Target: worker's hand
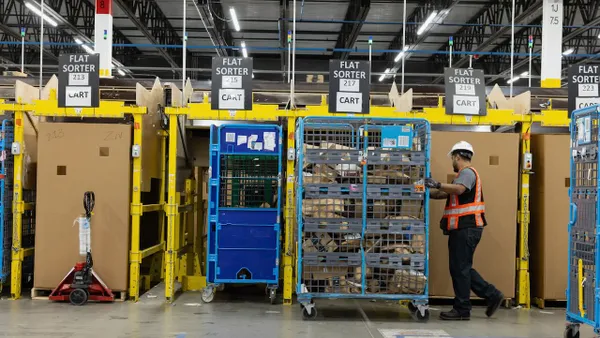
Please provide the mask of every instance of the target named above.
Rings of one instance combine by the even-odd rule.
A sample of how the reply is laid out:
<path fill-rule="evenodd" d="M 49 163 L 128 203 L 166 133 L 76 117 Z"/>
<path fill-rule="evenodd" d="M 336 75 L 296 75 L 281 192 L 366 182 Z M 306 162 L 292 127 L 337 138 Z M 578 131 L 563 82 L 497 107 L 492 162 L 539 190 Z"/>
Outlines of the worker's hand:
<path fill-rule="evenodd" d="M 441 187 L 441 183 L 438 182 L 432 178 L 426 178 L 425 181 L 425 186 L 428 188 L 440 189 Z"/>

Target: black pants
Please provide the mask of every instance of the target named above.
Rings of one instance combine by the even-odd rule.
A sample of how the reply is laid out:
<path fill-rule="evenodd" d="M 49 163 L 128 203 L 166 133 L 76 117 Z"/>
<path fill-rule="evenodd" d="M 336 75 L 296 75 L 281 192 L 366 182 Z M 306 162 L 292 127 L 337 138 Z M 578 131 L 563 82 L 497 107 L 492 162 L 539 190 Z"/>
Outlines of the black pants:
<path fill-rule="evenodd" d="M 466 228 L 468 229 L 453 230 L 449 232 L 448 248 L 449 250 L 449 265 L 455 296 L 454 305 L 454 309 L 460 313 L 465 315 L 470 313 L 471 308 L 470 295 L 471 290 L 479 297 L 488 300 L 493 299 L 501 294 L 494 286 L 485 281 L 477 271 L 472 268 L 475 250 L 481 238 L 483 230 L 482 228 Z"/>

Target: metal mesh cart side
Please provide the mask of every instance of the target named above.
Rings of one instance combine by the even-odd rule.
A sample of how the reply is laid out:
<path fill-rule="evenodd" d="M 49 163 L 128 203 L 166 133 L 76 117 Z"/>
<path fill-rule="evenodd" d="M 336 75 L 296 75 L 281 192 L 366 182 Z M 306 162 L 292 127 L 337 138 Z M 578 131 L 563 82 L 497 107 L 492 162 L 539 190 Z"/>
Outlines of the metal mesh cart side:
<path fill-rule="evenodd" d="M 397 119 L 318 117 L 307 117 L 298 121 L 296 135 L 297 163 L 297 209 L 298 235 L 297 293 L 305 318 L 315 318 L 316 312 L 313 298 L 340 298 L 409 300 L 411 309 L 417 319 L 424 320 L 428 318 L 428 192 L 423 185 L 424 178 L 429 176 L 430 126 L 424 119 Z"/>
<path fill-rule="evenodd" d="M 0 237 L 2 240 L 2 245 L 0 248 L 0 289 L 9 279 L 11 268 L 11 263 L 13 231 L 13 214 L 12 210 L 14 163 L 14 159 L 11 153 L 11 148 L 14 138 L 14 127 L 11 119 L 4 119 L 1 124 L 0 131 L 0 223 L 2 226 L 0 229 Z M 35 209 L 33 208 L 23 214 L 22 242 L 22 247 L 33 247 L 35 234 Z M 33 271 L 33 256 L 27 256 L 23 263 L 23 274 L 28 277 L 24 279 L 31 282 Z M 35 202 L 35 190 L 23 190 L 24 202 Z"/>
<path fill-rule="evenodd" d="M 600 250 L 598 240 L 600 225 L 598 217 L 600 208 L 600 201 L 598 201 L 598 191 L 600 184 L 598 173 L 599 162 L 598 151 L 600 144 L 599 126 L 600 122 L 600 106 L 594 106 L 574 111 L 571 120 L 571 169 L 569 194 L 570 198 L 570 221 L 568 226 L 569 240 L 569 272 L 567 288 L 567 306 L 566 317 L 568 322 L 564 336 L 574 338 L 579 336 L 579 325 L 584 324 L 592 326 L 597 334 L 600 334 L 600 316 L 599 300 L 596 288 L 599 275 Z"/>
<path fill-rule="evenodd" d="M 203 293 L 203 299 L 208 302 L 212 300 L 215 287 L 226 284 L 266 284 L 271 301 L 274 302 L 279 280 L 280 235 L 282 152 L 281 127 L 274 125 L 229 125 L 211 128 L 209 194 L 208 218 L 209 222 L 208 234 L 207 275 L 208 286 Z"/>

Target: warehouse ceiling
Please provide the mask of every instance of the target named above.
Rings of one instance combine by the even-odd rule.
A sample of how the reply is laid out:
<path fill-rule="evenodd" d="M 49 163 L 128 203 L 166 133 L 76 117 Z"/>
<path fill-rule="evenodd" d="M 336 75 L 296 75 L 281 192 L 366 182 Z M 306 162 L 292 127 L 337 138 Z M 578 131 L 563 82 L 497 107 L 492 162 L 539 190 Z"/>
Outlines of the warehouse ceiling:
<path fill-rule="evenodd" d="M 211 58 L 218 55 L 240 56 L 242 41 L 247 47 L 249 56 L 253 56 L 256 79 L 284 82 L 288 59 L 287 31 L 292 29 L 293 1 L 279 0 L 113 0 L 114 32 L 114 62 L 125 70 L 128 76 L 143 77 L 181 78 L 184 6 L 187 12 L 187 67 L 192 69 L 188 76 L 198 79 L 210 78 L 210 72 L 202 71 L 211 67 Z M 454 50 L 453 67 L 468 67 L 470 58 L 462 52 L 474 52 L 473 67 L 485 70 L 489 83 L 505 84 L 510 75 L 511 19 L 512 0 L 407 0 L 405 69 L 407 83 L 441 83 L 444 66 L 448 66 L 448 37 L 453 36 Z M 297 29 L 296 54 L 296 68 L 302 81 L 306 75 L 327 72 L 329 59 L 368 60 L 369 37 L 372 37 L 372 73 L 381 73 L 388 69 L 390 73 L 400 72 L 403 34 L 404 1 L 381 0 L 296 0 Z M 58 25 L 45 24 L 44 62 L 49 72 L 56 72 L 57 56 L 61 53 L 85 52 L 75 39 L 85 43 L 93 43 L 94 25 L 94 0 L 45 0 L 46 11 Z M 39 6 L 39 0 L 0 0 L 0 63 L 10 70 L 21 61 L 20 28 L 26 27 L 26 63 L 28 73 L 35 74 L 40 70 L 32 65 L 39 63 L 39 17 L 26 6 Z M 600 54 L 600 0 L 564 0 L 563 50 L 574 49 L 573 53 L 563 58 L 564 66 L 598 60 L 593 57 Z M 542 0 L 515 0 L 515 75 L 528 70 L 528 36 L 534 36 L 533 53 L 539 53 L 541 45 Z M 532 64 L 533 76 L 540 73 L 540 59 L 534 56 Z M 240 29 L 236 31 L 230 8 L 235 10 Z M 422 29 L 429 16 L 434 20 L 426 28 Z M 393 76 L 381 79 L 391 83 Z"/>

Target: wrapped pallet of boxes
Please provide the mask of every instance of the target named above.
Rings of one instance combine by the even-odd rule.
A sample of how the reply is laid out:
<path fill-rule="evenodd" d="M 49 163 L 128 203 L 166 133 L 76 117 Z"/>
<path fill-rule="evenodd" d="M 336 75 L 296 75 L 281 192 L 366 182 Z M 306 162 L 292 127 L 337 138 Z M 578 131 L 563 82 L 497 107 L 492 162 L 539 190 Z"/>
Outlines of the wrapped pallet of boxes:
<path fill-rule="evenodd" d="M 517 245 L 516 214 L 517 216 L 519 160 L 519 134 L 452 132 L 432 132 L 431 159 L 431 167 L 432 177 L 441 182 L 451 182 L 456 175 L 453 171 L 451 161 L 447 155 L 452 145 L 463 140 L 472 144 L 475 152 L 472 163 L 481 177 L 486 209 L 486 219 L 488 224 L 484 231 L 474 257 L 474 268 L 488 281 L 496 286 L 508 298 L 515 298 L 515 252 Z M 430 253 L 429 257 L 430 277 L 429 291 L 431 296 L 450 297 L 454 296 L 448 265 L 448 237 L 443 234 L 439 226 L 445 204 L 444 200 L 432 201 L 429 206 L 430 226 Z"/>
<path fill-rule="evenodd" d="M 565 300 L 568 272 L 568 241 L 567 226 L 569 222 L 569 211 L 570 163 L 570 135 L 532 135 L 531 144 L 535 174 L 531 176 L 531 221 L 529 238 L 530 242 L 531 264 L 531 297 L 543 300 Z"/>

